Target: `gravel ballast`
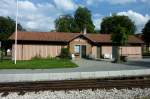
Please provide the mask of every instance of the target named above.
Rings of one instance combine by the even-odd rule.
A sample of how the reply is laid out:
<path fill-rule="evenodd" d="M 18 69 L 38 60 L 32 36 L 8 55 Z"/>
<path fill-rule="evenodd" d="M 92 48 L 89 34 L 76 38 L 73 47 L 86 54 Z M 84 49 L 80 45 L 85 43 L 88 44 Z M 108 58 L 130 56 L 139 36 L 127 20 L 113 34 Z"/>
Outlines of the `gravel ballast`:
<path fill-rule="evenodd" d="M 0 93 L 1 96 L 0 99 L 150 99 L 150 88 L 141 89 L 137 88 L 132 88 L 134 89 L 119 89 L 121 90 L 116 89 L 104 90 L 106 89 L 101 90 L 103 89 L 91 90 L 93 89 L 83 90 L 74 90 L 62 91 L 64 90 L 60 91 L 47 91 L 31 92 L 27 92 L 23 95 L 17 95 L 20 93 L 14 92 L 10 92 L 7 96 L 3 96 L 4 93 Z"/>

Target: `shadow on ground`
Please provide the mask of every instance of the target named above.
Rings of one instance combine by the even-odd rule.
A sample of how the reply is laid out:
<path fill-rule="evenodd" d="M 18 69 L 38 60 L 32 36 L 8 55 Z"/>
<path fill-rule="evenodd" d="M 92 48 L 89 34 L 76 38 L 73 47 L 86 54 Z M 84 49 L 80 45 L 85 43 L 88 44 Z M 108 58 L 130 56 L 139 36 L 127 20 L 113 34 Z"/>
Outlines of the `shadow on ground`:
<path fill-rule="evenodd" d="M 135 66 L 148 67 L 150 68 L 150 61 L 127 61 L 129 62 L 125 63 L 125 65 Z"/>

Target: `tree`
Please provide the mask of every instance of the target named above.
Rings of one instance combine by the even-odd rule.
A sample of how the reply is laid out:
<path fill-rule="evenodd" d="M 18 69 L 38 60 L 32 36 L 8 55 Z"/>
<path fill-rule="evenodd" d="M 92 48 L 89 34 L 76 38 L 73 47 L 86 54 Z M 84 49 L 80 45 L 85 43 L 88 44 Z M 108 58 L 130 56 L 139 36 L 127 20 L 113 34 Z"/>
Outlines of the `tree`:
<path fill-rule="evenodd" d="M 79 29 L 73 17 L 69 15 L 64 15 L 55 20 L 55 27 L 57 32 L 79 32 Z"/>
<path fill-rule="evenodd" d="M 5 40 L 9 37 L 12 32 L 14 32 L 15 28 L 15 23 L 14 25 L 15 22 L 9 17 L 2 17 L 1 15 L 0 20 L 0 40 Z"/>
<path fill-rule="evenodd" d="M 115 47 L 115 50 L 114 49 L 113 52 L 115 51 L 116 54 L 115 57 L 115 62 L 120 62 L 120 50 L 119 52 L 120 46 L 122 46 L 126 45 L 126 44 L 128 40 L 128 34 L 125 28 L 120 26 L 119 24 L 118 26 L 114 27 L 114 31 L 111 36 L 111 39 L 113 43 L 113 47 Z"/>
<path fill-rule="evenodd" d="M 147 47 L 147 51 L 149 52 L 150 42 L 150 19 L 145 25 L 145 26 L 142 31 L 143 33 L 143 37 Z"/>
<path fill-rule="evenodd" d="M 115 29 L 111 36 L 113 36 L 111 38 L 113 43 L 116 45 L 125 45 L 127 43 L 128 37 L 128 33 L 127 33 L 125 28 L 120 26 L 119 24 L 116 28 L 115 26 Z"/>
<path fill-rule="evenodd" d="M 94 29 L 95 27 L 92 21 L 92 16 L 90 11 L 86 8 L 79 7 L 76 11 L 74 15 L 74 17 L 73 17 L 70 15 L 65 15 L 61 16 L 57 19 L 55 21 L 55 28 L 57 32 L 83 32 L 86 27 L 87 31 L 87 32 L 91 33 L 95 33 Z"/>
<path fill-rule="evenodd" d="M 10 35 L 14 32 L 15 32 L 15 21 L 9 17 L 6 17 L 0 16 L 0 40 L 7 40 Z M 24 30 L 20 24 L 18 24 L 18 30 L 23 31 L 21 30 L 25 31 L 25 28 Z"/>
<path fill-rule="evenodd" d="M 99 29 L 95 29 L 94 32 L 94 33 L 98 33 L 96 34 L 100 33 L 100 30 Z"/>
<path fill-rule="evenodd" d="M 102 22 L 101 25 L 101 33 L 107 34 L 114 33 L 115 32 L 115 28 L 119 25 L 119 26 L 124 28 L 126 32 L 126 33 L 130 34 L 134 34 L 136 30 L 136 27 L 133 21 L 131 19 L 130 20 L 128 16 L 120 16 L 114 15 L 110 17 L 105 17 Z"/>
<path fill-rule="evenodd" d="M 11 45 L 10 41 L 8 41 L 9 36 L 13 33 L 15 32 L 15 24 L 16 24 L 14 20 L 9 17 L 6 17 L 0 16 L 0 41 L 2 41 L 2 48 L 6 51 Z M 18 30 L 23 31 L 25 31 L 25 28 L 24 30 L 20 24 L 18 24 Z"/>
<path fill-rule="evenodd" d="M 70 59 L 71 57 L 70 53 L 68 48 L 63 48 L 62 47 L 61 52 L 59 56 L 61 58 L 66 59 Z"/>
<path fill-rule="evenodd" d="M 79 27 L 80 31 L 83 32 L 85 27 L 87 30 L 87 32 L 92 33 L 94 33 L 94 29 L 95 27 L 92 21 L 92 17 L 91 13 L 87 8 L 83 7 L 79 7 L 75 12 L 75 13 L 74 17 L 76 22 Z"/>

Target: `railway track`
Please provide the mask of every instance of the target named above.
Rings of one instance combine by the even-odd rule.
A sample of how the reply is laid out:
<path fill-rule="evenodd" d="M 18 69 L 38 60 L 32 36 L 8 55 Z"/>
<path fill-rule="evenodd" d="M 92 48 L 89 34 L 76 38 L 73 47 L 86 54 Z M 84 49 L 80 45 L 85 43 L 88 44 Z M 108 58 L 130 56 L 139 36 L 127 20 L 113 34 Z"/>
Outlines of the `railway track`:
<path fill-rule="evenodd" d="M 52 81 L 36 82 L 24 82 L 8 83 L 0 83 L 0 92 L 13 92 L 30 91 L 36 91 L 53 90 L 64 90 L 79 89 L 105 89 L 103 88 L 107 89 L 114 88 L 120 89 L 125 88 L 150 88 L 150 79 L 145 80 L 143 79 L 124 80 L 108 80 L 92 79 L 89 79 L 85 80 L 72 80 L 56 81 Z"/>

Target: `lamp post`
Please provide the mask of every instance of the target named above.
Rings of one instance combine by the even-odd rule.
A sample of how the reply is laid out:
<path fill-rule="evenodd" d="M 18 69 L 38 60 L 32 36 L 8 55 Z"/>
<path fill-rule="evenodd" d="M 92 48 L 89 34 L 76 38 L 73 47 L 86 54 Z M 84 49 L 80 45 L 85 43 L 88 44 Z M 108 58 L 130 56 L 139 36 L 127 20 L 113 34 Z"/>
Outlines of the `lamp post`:
<path fill-rule="evenodd" d="M 17 28 L 18 22 L 17 24 L 18 18 L 18 0 L 16 2 L 16 22 L 15 35 L 15 47 L 14 51 L 15 49 L 14 55 L 15 53 L 15 56 L 14 59 L 15 57 L 14 62 L 16 65 L 17 61 Z"/>

